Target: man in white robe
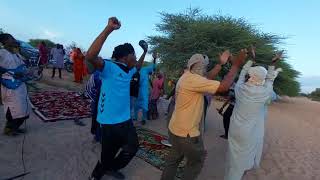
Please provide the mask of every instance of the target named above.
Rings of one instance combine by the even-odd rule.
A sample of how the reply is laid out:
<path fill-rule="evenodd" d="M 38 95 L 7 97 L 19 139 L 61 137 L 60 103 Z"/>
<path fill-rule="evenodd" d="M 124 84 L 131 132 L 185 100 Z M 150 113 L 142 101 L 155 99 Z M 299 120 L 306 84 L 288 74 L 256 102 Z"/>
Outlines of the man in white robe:
<path fill-rule="evenodd" d="M 229 133 L 227 159 L 225 180 L 240 180 L 242 177 L 245 171 L 254 168 L 258 168 L 260 163 L 263 146 L 264 128 L 266 107 L 268 102 L 271 100 L 273 92 L 273 83 L 281 69 L 275 70 L 274 65 L 268 67 L 268 72 L 264 67 L 258 66 L 252 67 L 253 63 L 252 61 L 248 61 L 241 71 L 238 82 L 237 83 L 235 89 L 236 102 L 231 119 Z M 249 75 L 246 80 L 247 73 Z M 273 61 L 275 64 L 276 60 Z"/>

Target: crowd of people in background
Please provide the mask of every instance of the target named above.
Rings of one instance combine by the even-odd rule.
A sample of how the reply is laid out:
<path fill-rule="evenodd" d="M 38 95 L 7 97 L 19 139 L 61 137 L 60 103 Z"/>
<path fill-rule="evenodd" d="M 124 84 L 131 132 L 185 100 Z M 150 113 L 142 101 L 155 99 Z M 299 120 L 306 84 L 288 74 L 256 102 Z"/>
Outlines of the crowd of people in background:
<path fill-rule="evenodd" d="M 169 86 L 173 87 L 167 98 L 170 102 L 166 111 L 169 139 L 164 144 L 171 147 L 166 159 L 166 164 L 160 180 L 174 180 L 179 166 L 183 159 L 187 160 L 181 180 L 192 180 L 197 178 L 203 166 L 205 155 L 202 126 L 205 127 L 206 111 L 214 94 L 228 94 L 228 101 L 217 111 L 222 115 L 225 132 L 221 137 L 228 140 L 228 147 L 225 180 L 240 180 L 244 173 L 248 170 L 259 167 L 262 152 L 264 131 L 264 124 L 267 114 L 268 105 L 276 96 L 273 90 L 273 83 L 281 69 L 275 69 L 276 64 L 281 57 L 282 52 L 278 53 L 272 60 L 268 69 L 255 63 L 255 49 L 251 48 L 250 51 L 243 49 L 234 56 L 227 50 L 220 54 L 218 63 L 208 72 L 209 56 L 202 54 L 193 54 L 181 72 L 179 80 L 169 80 Z M 112 17 L 105 28 L 92 44 L 86 53 L 82 52 L 80 48 L 74 47 L 69 55 L 73 63 L 74 82 L 83 84 L 85 75 L 91 74 L 85 88 L 86 93 L 91 100 L 92 123 L 91 132 L 94 136 L 94 140 L 101 143 L 101 157 L 94 168 L 89 179 L 99 180 L 106 174 L 122 180 L 126 177 L 119 171 L 128 165 L 138 150 L 139 144 L 134 122 L 145 125 L 148 120 L 155 120 L 159 118 L 158 104 L 160 97 L 164 94 L 165 74 L 157 69 L 157 52 L 152 53 L 153 61 L 150 65 L 144 65 L 144 60 L 148 51 L 148 44 L 142 40 L 138 43 L 143 51 L 138 61 L 133 46 L 127 43 L 114 47 L 111 59 L 102 59 L 99 54 L 103 45 L 111 33 L 122 26 L 118 18 Z M 26 132 L 19 127 L 28 119 L 30 112 L 29 100 L 25 81 L 13 88 L 6 83 L 8 79 L 18 79 L 15 74 L 10 74 L 9 69 L 14 69 L 24 64 L 23 60 L 18 51 L 19 45 L 11 34 L 0 34 L 0 42 L 5 46 L 0 51 L 1 92 L 7 121 L 4 131 L 5 135 L 15 135 Z M 66 54 L 63 45 L 58 44 L 49 51 L 45 43 L 41 42 L 38 47 L 39 51 L 39 65 L 44 67 L 53 60 L 52 79 L 57 68 L 59 72 L 59 78 L 62 79 L 62 70 L 64 66 L 64 58 Z M 231 62 L 231 68 L 221 81 L 214 81 L 224 65 Z M 235 79 L 241 69 L 237 82 Z M 249 57 L 253 59 L 246 62 Z M 229 105 L 226 111 L 223 110 Z"/>
<path fill-rule="evenodd" d="M 86 66 L 84 62 L 85 53 L 79 48 L 77 47 L 73 47 L 70 52 L 67 53 L 63 45 L 61 44 L 57 44 L 53 47 L 51 48 L 47 47 L 46 43 L 43 41 L 39 43 L 38 47 L 39 55 L 39 59 L 38 66 L 40 67 L 39 72 L 40 74 L 45 66 L 47 68 L 49 64 L 52 66 L 52 76 L 50 77 L 54 78 L 55 76 L 56 69 L 58 69 L 59 73 L 59 78 L 62 79 L 62 70 L 64 69 L 65 59 L 70 59 L 73 64 L 72 69 L 72 70 L 74 74 L 74 82 L 79 83 L 83 83 L 84 77 L 88 75 L 88 71 Z"/>
<path fill-rule="evenodd" d="M 52 78 L 56 77 L 55 76 L 55 70 L 58 69 L 59 73 L 59 78 L 62 79 L 62 74 L 61 72 L 64 67 L 64 59 L 65 51 L 63 45 L 59 44 L 56 44 L 56 47 L 52 48 L 50 54 L 50 59 L 54 60 L 53 61 L 53 65 Z"/>

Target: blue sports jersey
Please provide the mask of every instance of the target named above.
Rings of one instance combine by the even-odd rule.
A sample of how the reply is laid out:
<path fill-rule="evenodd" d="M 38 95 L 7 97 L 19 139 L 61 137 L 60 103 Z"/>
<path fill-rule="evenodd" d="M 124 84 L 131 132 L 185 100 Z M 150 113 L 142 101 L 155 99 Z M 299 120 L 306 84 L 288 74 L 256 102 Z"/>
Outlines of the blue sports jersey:
<path fill-rule="evenodd" d="M 116 124 L 124 122 L 130 119 L 130 83 L 132 76 L 137 72 L 136 68 L 129 69 L 125 64 L 110 60 L 104 60 L 104 67 L 100 75 L 102 83 L 99 101 L 98 110 L 98 115 L 97 119 L 99 123 L 104 124 Z"/>

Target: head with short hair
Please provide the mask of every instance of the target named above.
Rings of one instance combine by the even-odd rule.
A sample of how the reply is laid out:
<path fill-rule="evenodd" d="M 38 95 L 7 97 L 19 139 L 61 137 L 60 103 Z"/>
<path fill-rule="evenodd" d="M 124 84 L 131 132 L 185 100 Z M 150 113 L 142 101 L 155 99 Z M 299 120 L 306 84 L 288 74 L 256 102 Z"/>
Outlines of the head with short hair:
<path fill-rule="evenodd" d="M 205 75 L 207 71 L 207 67 L 209 63 L 209 59 L 206 55 L 198 54 L 194 54 L 188 61 L 187 66 L 188 70 L 192 73 L 202 75 L 200 76 L 205 76 Z"/>
<path fill-rule="evenodd" d="M 116 60 L 117 61 L 125 63 L 129 68 L 131 68 L 135 66 L 137 62 L 136 58 L 135 51 L 132 45 L 128 43 L 126 43 L 121 45 L 120 45 L 114 48 L 113 54 L 112 55 L 112 59 Z"/>
<path fill-rule="evenodd" d="M 75 49 L 76 53 L 81 54 L 82 54 L 82 52 L 80 48 L 77 48 Z"/>
<path fill-rule="evenodd" d="M 41 41 L 41 44 L 44 46 L 46 46 L 46 43 L 43 41 Z"/>
<path fill-rule="evenodd" d="M 158 80 L 159 79 L 162 79 L 163 77 L 163 75 L 160 71 L 157 75 Z"/>
<path fill-rule="evenodd" d="M 15 48 L 19 47 L 19 43 L 16 40 L 11 34 L 3 33 L 4 34 L 0 34 L 0 41 L 7 50 L 11 51 Z"/>
<path fill-rule="evenodd" d="M 6 45 L 11 44 L 16 42 L 15 38 L 10 34 L 4 33 L 2 34 L 0 34 L 0 42 L 4 45 Z"/>

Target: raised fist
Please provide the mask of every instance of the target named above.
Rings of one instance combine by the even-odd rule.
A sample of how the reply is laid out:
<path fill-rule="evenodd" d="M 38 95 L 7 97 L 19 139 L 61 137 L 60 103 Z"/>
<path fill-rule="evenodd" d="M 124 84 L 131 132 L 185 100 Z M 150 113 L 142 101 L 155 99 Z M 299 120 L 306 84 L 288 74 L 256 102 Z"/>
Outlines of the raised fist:
<path fill-rule="evenodd" d="M 140 39 L 139 44 L 144 51 L 145 52 L 147 52 L 148 48 L 148 45 L 146 41 L 142 40 L 141 41 Z"/>
<path fill-rule="evenodd" d="M 109 18 L 107 27 L 108 27 L 113 30 L 116 30 L 120 28 L 121 27 L 121 23 L 116 17 L 113 17 Z"/>

